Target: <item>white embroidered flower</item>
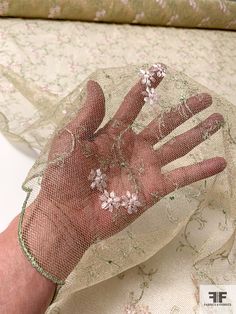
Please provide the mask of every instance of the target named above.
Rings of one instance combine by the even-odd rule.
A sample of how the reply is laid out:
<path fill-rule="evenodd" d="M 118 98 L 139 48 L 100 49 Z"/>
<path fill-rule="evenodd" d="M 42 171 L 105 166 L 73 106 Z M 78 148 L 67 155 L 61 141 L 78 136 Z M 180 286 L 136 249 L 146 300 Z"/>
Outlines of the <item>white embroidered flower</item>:
<path fill-rule="evenodd" d="M 179 15 L 177 14 L 173 15 L 172 15 L 167 23 L 167 25 L 172 25 L 175 21 L 179 19 Z"/>
<path fill-rule="evenodd" d="M 197 4 L 195 0 L 189 0 L 189 3 L 191 7 L 195 10 L 197 9 Z"/>
<path fill-rule="evenodd" d="M 7 1 L 2 1 L 0 0 L 0 15 L 4 15 L 7 14 L 9 7 L 9 2 Z"/>
<path fill-rule="evenodd" d="M 131 214 L 135 212 L 136 213 L 138 209 L 138 207 L 141 207 L 141 203 L 139 202 L 137 193 L 133 193 L 131 194 L 128 190 L 126 193 L 126 196 L 122 196 L 122 201 L 121 205 L 126 208 L 127 208 L 128 213 Z"/>
<path fill-rule="evenodd" d="M 96 171 L 92 169 L 88 178 L 92 182 L 90 186 L 92 189 L 96 189 L 95 188 L 101 192 L 103 192 L 107 185 L 106 183 L 107 177 L 105 173 L 104 175 L 101 171 L 101 169 L 97 169 Z"/>
<path fill-rule="evenodd" d="M 109 193 L 106 189 L 103 194 L 103 195 L 100 196 L 100 200 L 102 201 L 101 207 L 102 209 L 106 209 L 112 212 L 114 208 L 116 209 L 120 207 L 121 204 L 120 201 L 121 200 L 120 197 L 116 196 L 115 192 L 113 191 Z"/>
<path fill-rule="evenodd" d="M 153 66 L 153 70 L 158 77 L 164 77 L 166 75 L 166 71 L 165 67 L 161 64 L 157 63 L 159 64 L 154 64 Z"/>
<path fill-rule="evenodd" d="M 166 5 L 166 4 L 165 0 L 156 0 L 157 5 L 158 3 L 163 9 Z"/>
<path fill-rule="evenodd" d="M 49 11 L 48 18 L 55 18 L 59 16 L 61 12 L 61 7 L 59 5 L 55 5 L 51 7 Z"/>
<path fill-rule="evenodd" d="M 220 11 L 221 9 L 223 13 L 226 13 L 227 11 L 227 7 L 225 1 L 219 0 Z"/>
<path fill-rule="evenodd" d="M 96 14 L 96 18 L 95 16 L 94 21 L 98 21 L 103 17 L 105 16 L 106 12 L 106 10 L 102 9 L 104 10 L 97 11 Z"/>
<path fill-rule="evenodd" d="M 125 312 L 123 313 L 128 314 L 151 314 L 151 313 L 148 306 L 135 304 L 131 303 L 125 306 Z"/>
<path fill-rule="evenodd" d="M 152 84 L 150 83 L 155 81 L 154 74 L 154 73 L 148 70 L 146 70 L 140 69 L 140 73 L 141 79 L 142 84 L 144 84 L 148 86 L 149 86 Z"/>
<path fill-rule="evenodd" d="M 147 105 L 148 104 L 152 105 L 157 104 L 158 100 L 158 96 L 156 90 L 153 88 L 151 88 L 147 87 L 145 92 L 142 92 L 142 93 L 145 97 L 144 96 L 144 101 Z"/>
<path fill-rule="evenodd" d="M 131 22 L 133 23 L 137 23 L 141 21 L 144 17 L 145 16 L 144 12 L 143 12 L 136 14 L 135 19 Z"/>

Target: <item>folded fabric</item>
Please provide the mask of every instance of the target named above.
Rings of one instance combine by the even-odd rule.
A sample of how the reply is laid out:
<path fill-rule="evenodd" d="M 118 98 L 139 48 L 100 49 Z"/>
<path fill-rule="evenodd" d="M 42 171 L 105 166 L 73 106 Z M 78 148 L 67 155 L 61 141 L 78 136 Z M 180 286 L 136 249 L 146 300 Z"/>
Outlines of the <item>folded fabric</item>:
<path fill-rule="evenodd" d="M 140 63 L 144 60 L 151 64 L 160 61 L 174 66 L 235 103 L 235 67 L 233 56 L 236 33 L 232 32 L 118 25 L 72 22 L 61 22 L 2 19 L 0 31 L 1 54 L 0 97 L 0 128 L 12 143 L 28 143 L 30 147 L 40 151 L 52 133 L 64 117 L 79 110 L 84 87 L 90 73 L 101 67 L 127 66 L 119 69 L 99 70 L 89 78 L 102 83 L 106 93 L 106 119 L 110 118 L 119 100 L 138 78 L 139 68 L 145 69 L 149 66 L 128 67 L 130 63 Z M 235 168 L 227 167 L 224 172 L 194 186 L 201 189 L 201 194 L 194 193 L 195 198 L 190 203 L 190 193 L 187 199 L 183 199 L 189 189 L 179 190 L 168 196 L 147 212 L 130 229 L 131 233 L 124 232 L 114 237 L 91 246 L 59 292 L 47 313 L 52 314 L 88 314 L 92 313 L 115 314 L 195 313 L 196 301 L 191 276 L 193 272 L 198 283 L 235 283 L 235 241 L 232 222 L 235 212 Z M 229 156 L 235 156 L 235 106 L 168 66 L 166 77 L 157 89 L 160 105 L 176 105 L 179 100 L 183 101 L 184 97 L 200 92 L 209 92 L 213 97 L 213 105 L 202 113 L 200 120 L 215 112 L 221 112 L 227 122 L 224 128 L 200 145 L 198 149 L 180 161 L 180 166 L 189 161 L 199 161 L 209 152 L 209 158 L 217 155 L 226 157 L 230 165 L 236 164 Z M 146 125 L 147 119 L 154 117 L 152 110 L 163 108 L 146 104 L 140 116 L 136 128 Z M 180 132 L 200 122 L 198 114 L 195 121 L 191 119 Z M 142 261 L 146 260 L 140 264 L 116 276 L 117 273 Z M 205 200 L 197 211 L 195 205 L 201 198 Z M 169 245 L 161 240 L 173 238 Z M 157 253 L 147 260 L 147 254 L 151 254 Z M 36 187 L 41 182 L 35 178 Z M 39 174 L 40 168 L 33 168 Z M 161 250 L 156 249 L 164 244 Z M 120 246 L 115 246 L 118 240 Z M 141 251 L 144 246 L 145 254 Z M 222 44 L 225 48 L 222 53 Z M 230 196 L 227 191 L 233 192 Z"/>
<path fill-rule="evenodd" d="M 234 1 L 220 0 L 181 0 L 176 1 L 170 0 L 149 0 L 145 1 L 141 0 L 76 0 L 33 0 L 35 1 L 25 0 L 16 1 L 10 0 L 0 0 L 0 16 L 33 18 L 65 19 L 87 21 L 96 21 L 122 23 L 128 23 L 154 25 L 163 25 L 181 27 L 214 28 L 221 29 L 236 29 L 236 4 Z"/>

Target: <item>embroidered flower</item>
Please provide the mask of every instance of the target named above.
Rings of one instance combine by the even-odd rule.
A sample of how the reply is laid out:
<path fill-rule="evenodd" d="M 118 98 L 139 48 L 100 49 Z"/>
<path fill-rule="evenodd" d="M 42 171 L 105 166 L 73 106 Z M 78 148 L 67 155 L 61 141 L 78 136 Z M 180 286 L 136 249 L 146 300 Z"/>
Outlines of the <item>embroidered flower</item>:
<path fill-rule="evenodd" d="M 123 313 L 128 314 L 151 314 L 151 313 L 148 306 L 135 304 L 131 303 L 125 306 L 125 312 Z"/>
<path fill-rule="evenodd" d="M 103 195 L 100 196 L 100 200 L 102 201 L 101 207 L 102 209 L 106 209 L 112 212 L 114 208 L 116 209 L 120 207 L 121 204 L 120 201 L 121 200 L 120 197 L 116 196 L 115 192 L 113 191 L 109 193 L 106 189 L 103 194 Z"/>
<path fill-rule="evenodd" d="M 165 0 L 156 0 L 157 5 L 158 3 L 163 9 L 166 5 Z"/>
<path fill-rule="evenodd" d="M 131 214 L 135 212 L 136 213 L 138 209 L 138 207 L 141 207 L 141 203 L 139 202 L 137 193 L 133 193 L 131 194 L 128 190 L 126 193 L 126 196 L 122 196 L 122 201 L 121 205 L 126 208 L 127 208 L 128 213 Z"/>
<path fill-rule="evenodd" d="M 120 0 L 123 4 L 127 5 L 129 0 Z"/>
<path fill-rule="evenodd" d="M 167 25 L 172 25 L 175 21 L 179 19 L 179 15 L 177 14 L 173 15 L 172 15 L 167 23 Z"/>
<path fill-rule="evenodd" d="M 97 11 L 96 14 L 96 18 L 95 16 L 94 21 L 98 21 L 105 16 L 106 12 L 106 10 L 102 9 L 104 10 Z"/>
<path fill-rule="evenodd" d="M 166 71 L 165 67 L 161 64 L 157 63 L 159 64 L 154 64 L 153 67 L 154 69 L 153 70 L 158 77 L 164 77 L 166 75 Z"/>
<path fill-rule="evenodd" d="M 145 103 L 147 104 L 147 103 L 151 105 L 153 105 L 157 103 L 158 101 L 158 96 L 156 90 L 153 88 L 151 88 L 147 87 L 145 92 L 143 92 L 141 93 L 145 96 L 144 99 Z"/>
<path fill-rule="evenodd" d="M 148 86 L 149 86 L 152 84 L 150 83 L 155 81 L 154 74 L 154 73 L 148 70 L 146 70 L 140 69 L 140 73 L 141 79 L 142 84 L 144 84 Z"/>
<path fill-rule="evenodd" d="M 49 11 L 48 18 L 55 18 L 59 16 L 60 16 L 61 11 L 61 7 L 59 5 L 55 5 L 51 7 Z"/>
<path fill-rule="evenodd" d="M 220 11 L 221 9 L 223 13 L 226 13 L 227 11 L 227 7 L 225 1 L 219 0 Z"/>
<path fill-rule="evenodd" d="M 189 0 L 189 3 L 191 7 L 195 10 L 196 10 L 197 6 L 197 4 L 195 0 Z"/>
<path fill-rule="evenodd" d="M 4 15 L 7 14 L 9 7 L 9 2 L 7 1 L 2 1 L 0 0 L 0 15 Z"/>
<path fill-rule="evenodd" d="M 104 175 L 101 171 L 101 169 L 97 169 L 96 171 L 92 169 L 88 178 L 92 182 L 90 186 L 92 189 L 96 189 L 95 188 L 101 192 L 103 192 L 107 185 L 106 183 L 107 177 L 105 173 Z"/>
<path fill-rule="evenodd" d="M 144 17 L 145 16 L 144 12 L 143 12 L 136 14 L 135 19 L 131 22 L 133 23 L 137 23 L 141 21 Z"/>

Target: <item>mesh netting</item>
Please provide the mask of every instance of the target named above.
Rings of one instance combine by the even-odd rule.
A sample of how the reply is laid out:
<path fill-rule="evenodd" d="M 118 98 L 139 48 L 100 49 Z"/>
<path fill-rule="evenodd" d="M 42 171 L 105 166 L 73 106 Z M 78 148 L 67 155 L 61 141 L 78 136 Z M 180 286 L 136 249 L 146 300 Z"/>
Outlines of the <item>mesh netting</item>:
<path fill-rule="evenodd" d="M 202 239 L 201 243 L 205 245 L 194 266 L 198 276 L 205 274 L 213 269 L 208 266 L 205 270 L 201 263 L 206 256 L 212 256 L 224 248 L 225 243 L 234 235 L 235 201 L 235 125 L 232 118 L 236 116 L 236 109 L 227 102 L 181 73 L 158 63 L 154 65 L 133 66 L 122 68 L 101 70 L 94 73 L 59 104 L 54 112 L 57 127 L 30 172 L 24 184 L 24 189 L 28 192 L 22 213 L 19 231 L 22 248 L 31 262 L 43 275 L 59 284 L 65 283 L 57 297 L 57 302 L 68 294 L 99 282 L 115 275 L 146 260 L 167 244 L 187 223 L 193 213 L 209 205 L 209 200 L 217 201 L 217 209 L 226 211 L 228 234 L 216 242 L 216 238 Z"/>

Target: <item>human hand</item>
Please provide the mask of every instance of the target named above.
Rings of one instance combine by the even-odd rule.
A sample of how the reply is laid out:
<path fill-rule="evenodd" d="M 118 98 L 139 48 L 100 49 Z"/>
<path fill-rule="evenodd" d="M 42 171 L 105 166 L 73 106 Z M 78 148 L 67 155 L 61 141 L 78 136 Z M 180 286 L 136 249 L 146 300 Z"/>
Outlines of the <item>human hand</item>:
<path fill-rule="evenodd" d="M 104 239 L 120 231 L 126 227 L 156 202 L 176 189 L 217 174 L 226 167 L 226 161 L 220 157 L 212 158 L 193 165 L 183 167 L 164 173 L 161 169 L 169 163 L 185 155 L 206 139 L 206 133 L 209 137 L 220 128 L 224 121 L 222 115 L 215 113 L 195 127 L 169 141 L 156 150 L 152 147 L 176 128 L 194 115 L 210 106 L 212 102 L 211 96 L 207 94 L 201 94 L 191 97 L 184 103 L 168 112 L 158 116 L 143 130 L 137 135 L 132 129 L 132 125 L 144 104 L 144 95 L 145 87 L 141 79 L 129 92 L 112 119 L 103 127 L 99 129 L 105 114 L 105 102 L 103 92 L 99 84 L 90 80 L 87 85 L 87 98 L 83 107 L 72 121 L 55 136 L 50 149 L 48 165 L 44 174 L 39 195 L 37 199 L 37 206 L 43 214 L 44 219 L 48 216 L 55 220 L 49 229 L 52 234 L 57 233 L 61 227 L 66 240 L 60 236 L 56 237 L 54 244 L 59 241 L 60 246 L 64 247 L 64 241 L 67 248 L 61 249 L 62 257 L 68 255 L 65 277 L 71 271 L 88 247 L 96 241 Z M 63 265 L 55 271 L 56 260 L 51 268 L 57 276 L 61 276 Z M 151 83 L 155 89 L 160 82 L 162 78 L 157 76 Z"/>

